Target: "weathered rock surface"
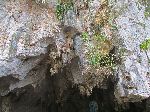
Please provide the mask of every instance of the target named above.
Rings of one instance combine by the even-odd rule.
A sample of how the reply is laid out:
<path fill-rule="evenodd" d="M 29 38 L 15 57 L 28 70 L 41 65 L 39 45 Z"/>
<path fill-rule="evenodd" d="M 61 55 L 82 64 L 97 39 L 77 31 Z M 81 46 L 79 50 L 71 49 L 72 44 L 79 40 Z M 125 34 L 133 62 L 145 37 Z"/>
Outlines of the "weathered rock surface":
<path fill-rule="evenodd" d="M 57 25 L 56 27 L 57 22 L 55 18 L 54 17 L 53 13 L 50 13 L 47 9 L 39 7 L 35 2 L 29 1 L 9 1 L 1 0 L 0 3 L 1 14 L 0 23 L 0 40 L 0 77 L 12 77 L 11 82 L 12 79 L 16 81 L 14 83 L 10 83 L 7 87 L 6 91 L 1 90 L 0 92 L 1 96 L 6 94 L 10 91 L 16 88 L 20 88 L 25 86 L 29 84 L 36 84 L 45 77 L 45 74 L 47 69 L 47 65 L 46 61 L 48 50 L 48 46 L 53 45 L 54 43 L 54 32 L 57 32 Z M 41 61 L 43 62 L 41 65 Z"/>
<path fill-rule="evenodd" d="M 127 102 L 131 101 L 132 102 L 140 101 L 149 97 L 150 96 L 149 69 L 149 59 L 150 53 L 149 55 L 149 50 L 145 51 L 141 49 L 140 48 L 140 44 L 147 39 L 149 39 L 150 35 L 149 28 L 150 30 L 150 24 L 149 26 L 150 21 L 148 17 L 147 19 L 144 14 L 145 14 L 145 8 L 150 5 L 149 4 L 149 3 L 145 6 L 141 3 L 135 0 L 130 0 L 132 1 L 120 1 L 116 4 L 124 4 L 126 7 L 122 10 L 124 10 L 120 16 L 116 19 L 116 22 L 119 28 L 118 27 L 118 32 L 119 38 L 123 39 L 123 44 L 121 48 L 122 49 L 123 49 L 122 63 L 119 67 L 117 73 L 118 71 L 118 75 L 119 81 L 116 88 L 116 96 L 121 102 L 121 100 Z M 122 7 L 124 6 L 119 6 Z"/>
<path fill-rule="evenodd" d="M 107 112 L 112 110 L 117 112 L 121 110 L 135 112 L 144 112 L 146 108 L 149 109 L 149 100 L 147 100 L 147 104 L 144 104 L 146 99 L 150 96 L 149 77 L 149 50 L 145 51 L 140 49 L 140 44 L 146 39 L 150 38 L 150 33 L 149 31 L 150 27 L 149 23 L 150 23 L 149 17 L 146 18 L 144 14 L 146 6 L 141 2 L 134 0 L 129 1 L 127 0 L 119 0 L 116 2 L 112 1 L 112 10 L 118 15 L 115 17 L 115 22 L 118 28 L 117 32 L 111 30 L 110 26 L 106 23 L 108 18 L 107 17 L 103 11 L 109 12 L 105 3 L 105 0 L 94 0 L 89 2 L 87 6 L 87 1 L 74 1 L 75 10 L 69 10 L 64 14 L 63 25 L 60 22 L 57 18 L 55 12 L 57 2 L 53 0 L 23 0 L 0 0 L 0 112 L 46 112 L 49 110 L 53 112 L 66 112 L 69 110 L 73 110 L 70 112 L 100 111 Z M 91 51 L 87 47 L 89 43 L 92 47 L 96 45 L 92 39 L 85 43 L 81 37 L 81 32 L 88 32 L 92 38 L 92 31 L 91 26 L 98 22 L 105 22 L 102 32 L 105 33 L 108 39 L 113 39 L 112 43 L 114 48 L 112 52 L 120 58 L 121 62 L 115 67 L 115 71 L 113 72 L 110 67 L 92 67 L 89 63 L 87 53 Z M 136 106 L 136 104 L 127 102 L 136 102 L 144 100 L 144 101 Z M 90 99 L 89 97 L 80 95 L 80 91 L 83 94 L 91 95 Z M 94 93 L 92 94 L 92 91 L 95 86 L 102 89 L 94 89 Z M 98 17 L 102 17 L 102 19 L 95 20 L 94 17 Z M 146 105 L 145 109 L 138 105 Z M 111 85 L 115 85 L 115 91 L 113 88 Z M 83 102 L 82 109 L 80 103 Z M 134 105 L 135 109 L 130 107 Z M 74 99 L 78 98 L 79 102 Z M 66 38 L 69 34 L 70 38 Z M 104 95 L 104 99 L 100 97 Z M 84 99 L 80 101 L 80 97 Z M 110 99 L 110 103 L 106 104 Z M 123 104 L 121 106 L 118 102 Z M 120 53 L 124 55 L 117 54 Z"/>

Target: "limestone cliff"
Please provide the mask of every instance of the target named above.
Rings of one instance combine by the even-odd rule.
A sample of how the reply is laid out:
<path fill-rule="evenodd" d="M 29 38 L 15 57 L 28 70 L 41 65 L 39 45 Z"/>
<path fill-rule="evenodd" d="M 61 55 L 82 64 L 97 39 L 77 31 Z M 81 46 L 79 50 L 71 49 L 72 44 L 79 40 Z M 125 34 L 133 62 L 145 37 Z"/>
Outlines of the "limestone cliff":
<path fill-rule="evenodd" d="M 113 109 L 113 112 L 127 111 L 134 112 L 149 112 L 149 101 L 148 99 L 150 95 L 149 59 L 150 55 L 149 51 L 150 43 L 150 31 L 149 33 L 150 25 L 150 13 L 149 6 L 150 4 L 148 0 L 67 0 L 0 0 L 0 112 L 47 112 L 48 110 L 54 112 L 69 112 L 69 107 L 76 112 L 86 112 L 84 111 L 96 112 L 100 111 L 107 112 Z M 105 110 L 106 106 L 111 107 L 111 109 Z M 79 98 L 79 102 L 76 102 L 74 98 Z M 131 108 L 132 103 L 135 107 L 135 110 Z M 76 106 L 76 110 L 71 108 L 71 106 Z M 136 101 L 137 103 L 139 109 L 136 110 Z M 141 109 L 140 105 L 146 105 Z M 80 100 L 80 95 L 84 100 Z M 79 105 L 82 101 L 84 105 Z M 66 103 L 69 100 L 71 104 Z M 105 102 L 109 102 L 107 106 Z M 99 96 L 104 96 L 104 99 Z M 24 101 L 29 98 L 30 100 Z M 139 103 L 141 100 L 143 103 Z M 31 102 L 34 105 L 30 105 Z"/>

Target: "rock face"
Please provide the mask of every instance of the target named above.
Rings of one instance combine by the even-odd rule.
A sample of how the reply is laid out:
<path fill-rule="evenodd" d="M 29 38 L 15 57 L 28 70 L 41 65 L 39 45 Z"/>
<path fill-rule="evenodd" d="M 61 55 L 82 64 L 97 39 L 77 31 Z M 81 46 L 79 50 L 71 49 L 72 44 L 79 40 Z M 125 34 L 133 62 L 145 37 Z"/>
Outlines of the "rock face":
<path fill-rule="evenodd" d="M 148 0 L 144 2 L 133 0 L 129 1 L 119 0 L 116 2 L 112 0 L 108 2 L 105 0 L 81 1 L 79 0 L 73 1 L 74 4 L 70 6 L 69 1 L 63 0 L 61 4 L 53 0 L 0 0 L 0 112 L 45 112 L 49 111 L 56 112 L 66 112 L 72 110 L 71 112 L 83 112 L 87 111 L 94 112 L 101 111 L 106 112 L 110 111 L 115 112 L 121 111 L 140 112 L 149 111 L 149 104 L 149 100 L 145 100 L 150 96 L 149 79 L 149 49 L 143 50 L 140 46 L 150 35 L 149 31 L 150 23 L 147 10 L 148 8 Z M 106 38 L 101 42 L 97 39 L 103 39 L 104 35 L 99 34 L 105 34 Z M 142 100 L 142 103 L 128 103 L 131 102 L 137 102 Z M 96 56 L 101 53 L 102 57 Z M 111 61 L 108 57 L 114 58 Z M 145 107 L 140 107 L 140 105 L 145 105 Z M 88 97 L 83 95 L 92 95 Z M 108 59 L 108 62 L 103 61 Z M 106 102 L 110 102 L 107 105 Z M 136 108 L 132 108 L 133 105 Z M 107 108 L 111 107 L 110 110 Z"/>
<path fill-rule="evenodd" d="M 120 49 L 124 49 L 123 54 L 123 58 L 122 63 L 119 67 L 117 72 L 118 72 L 119 81 L 117 85 L 116 92 L 116 97 L 120 100 L 127 102 L 132 101 L 130 102 L 135 102 L 148 98 L 150 94 L 149 77 L 149 50 L 145 51 L 144 50 L 140 48 L 141 43 L 143 42 L 150 37 L 149 28 L 150 30 L 149 22 L 150 24 L 149 18 L 146 18 L 144 14 L 146 13 L 146 8 L 148 7 L 149 3 L 147 3 L 144 5 L 140 2 L 132 0 L 130 1 L 125 1 L 121 3 L 126 5 L 125 11 L 116 19 L 116 22 L 119 28 L 118 30 L 119 38 L 121 38 L 122 39 L 124 44 Z"/>
<path fill-rule="evenodd" d="M 2 87 L 6 91 L 2 90 L 0 92 L 2 96 L 6 94 L 13 89 L 23 87 L 29 84 L 35 84 L 45 77 L 45 73 L 47 69 L 47 64 L 46 62 L 42 64 L 41 65 L 41 61 L 45 60 L 47 54 L 48 46 L 53 44 L 53 38 L 56 25 L 54 25 L 58 22 L 54 22 L 53 18 L 53 14 L 49 14 L 47 10 L 40 7 L 34 3 L 32 5 L 32 1 L 7 1 L 1 0 L 0 6 L 1 8 L 1 20 L 0 22 L 1 26 L 1 30 L 0 37 L 1 35 L 0 50 L 0 77 L 11 77 L 11 80 L 16 80 L 12 82 L 14 83 L 10 83 L 10 86 L 7 86 L 7 89 Z M 31 69 L 35 69 L 34 71 Z"/>

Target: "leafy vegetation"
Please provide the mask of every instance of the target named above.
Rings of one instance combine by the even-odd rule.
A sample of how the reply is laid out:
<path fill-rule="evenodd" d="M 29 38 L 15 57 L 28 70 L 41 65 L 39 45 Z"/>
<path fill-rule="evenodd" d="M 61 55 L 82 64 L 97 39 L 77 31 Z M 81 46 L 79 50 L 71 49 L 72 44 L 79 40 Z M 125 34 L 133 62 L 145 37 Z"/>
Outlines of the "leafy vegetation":
<path fill-rule="evenodd" d="M 105 36 L 102 34 L 95 34 L 94 37 L 96 40 L 96 41 L 100 41 L 101 42 L 106 40 L 106 36 Z"/>
<path fill-rule="evenodd" d="M 149 49 L 150 47 L 150 39 L 147 39 L 140 44 L 140 49 L 145 51 Z"/>
<path fill-rule="evenodd" d="M 89 36 L 87 32 L 83 32 L 81 38 L 82 36 L 83 41 L 86 42 L 89 40 Z"/>
<path fill-rule="evenodd" d="M 100 53 L 92 53 L 90 56 L 90 64 L 96 66 L 94 65 L 98 65 L 101 58 L 102 57 L 98 54 Z"/>
<path fill-rule="evenodd" d="M 114 59 L 115 55 L 110 53 L 111 49 L 113 48 L 111 40 L 109 40 L 103 31 L 103 27 L 110 29 L 112 31 L 117 30 L 117 26 L 115 25 L 114 21 L 113 21 L 115 17 L 110 17 L 110 9 L 108 5 L 108 0 L 104 0 L 102 3 L 102 5 L 103 7 L 98 10 L 95 17 L 94 18 L 91 29 L 92 34 L 89 36 L 88 32 L 84 32 L 82 33 L 82 37 L 83 41 L 87 43 L 88 45 L 88 50 L 87 57 L 90 65 L 92 65 L 94 67 L 113 67 L 115 66 L 115 62 Z M 91 39 L 93 41 L 90 43 Z"/>
<path fill-rule="evenodd" d="M 93 52 L 90 52 L 89 55 L 89 63 L 94 66 L 97 67 L 104 67 L 102 66 L 109 67 L 114 67 L 115 65 L 114 58 L 113 54 L 111 55 L 108 54 L 104 56 L 99 52 L 97 51 Z M 95 47 L 95 49 L 93 51 L 97 49 Z"/>
<path fill-rule="evenodd" d="M 56 6 L 56 12 L 55 12 L 58 20 L 63 20 L 64 16 L 65 13 L 69 10 L 73 10 L 73 3 L 71 2 L 63 2 L 65 3 L 61 2 L 57 4 L 59 5 Z"/>
<path fill-rule="evenodd" d="M 105 36 L 101 34 L 95 34 L 93 37 L 94 41 L 95 41 L 97 42 L 93 45 L 88 44 L 90 45 L 88 45 L 89 52 L 87 53 L 87 57 L 90 65 L 92 65 L 94 67 L 103 67 L 101 66 L 110 67 L 114 67 L 115 65 L 114 59 L 114 55 L 113 54 L 109 54 L 110 50 L 109 45 L 106 44 L 109 44 L 105 42 L 110 40 L 107 40 L 106 36 Z M 89 40 L 89 36 L 87 32 L 85 32 L 82 34 L 82 38 L 84 42 L 90 41 Z M 103 49 L 108 50 L 107 53 L 104 53 L 101 51 L 105 50 Z"/>
<path fill-rule="evenodd" d="M 147 39 L 140 44 L 140 49 L 145 51 L 148 61 L 148 63 L 150 63 L 150 59 L 147 53 L 147 51 L 150 47 L 150 39 Z"/>
<path fill-rule="evenodd" d="M 150 12 L 146 12 L 145 10 L 144 14 L 146 18 L 150 16 Z"/>

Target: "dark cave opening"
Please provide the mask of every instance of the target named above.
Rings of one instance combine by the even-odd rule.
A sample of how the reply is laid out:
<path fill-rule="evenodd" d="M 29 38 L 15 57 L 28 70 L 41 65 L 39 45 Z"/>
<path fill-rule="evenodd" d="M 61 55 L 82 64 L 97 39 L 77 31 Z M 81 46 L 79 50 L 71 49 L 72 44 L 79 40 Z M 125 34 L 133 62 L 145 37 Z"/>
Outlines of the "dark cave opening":
<path fill-rule="evenodd" d="M 63 73 L 61 74 L 57 74 L 53 76 L 47 75 L 45 79 L 42 81 L 40 85 L 35 88 L 30 85 L 27 86 L 19 89 L 16 89 L 8 94 L 9 95 L 0 98 L 0 102 L 1 106 L 0 108 L 1 112 L 6 112 L 5 110 L 9 108 L 9 112 L 150 112 L 149 109 L 148 111 L 146 105 L 147 100 L 144 100 L 140 102 L 134 103 L 132 103 L 118 104 L 116 98 L 115 100 L 114 91 L 114 82 L 111 81 L 111 79 L 108 79 L 108 88 L 106 89 L 95 88 L 93 89 L 93 93 L 89 96 L 82 95 L 79 90 L 77 86 L 72 87 L 70 83 L 66 88 L 65 85 L 65 80 L 66 80 L 64 75 Z"/>
<path fill-rule="evenodd" d="M 53 103 L 53 104 L 49 106 L 49 111 L 52 112 L 148 112 L 150 111 L 146 111 L 146 100 L 141 101 L 141 102 L 132 103 L 127 103 L 120 105 L 122 104 L 118 104 L 116 99 L 114 95 L 114 82 L 111 81 L 111 78 L 109 78 L 108 81 L 108 88 L 106 89 L 95 88 L 93 89 L 93 93 L 89 96 L 82 95 L 79 90 L 78 87 L 73 87 L 71 86 L 65 90 L 62 96 L 64 96 L 60 99 L 63 99 L 58 103 Z M 53 79 L 54 81 L 56 77 L 54 75 Z M 54 82 L 56 82 L 55 80 Z M 54 102 L 56 102 L 55 100 Z"/>

